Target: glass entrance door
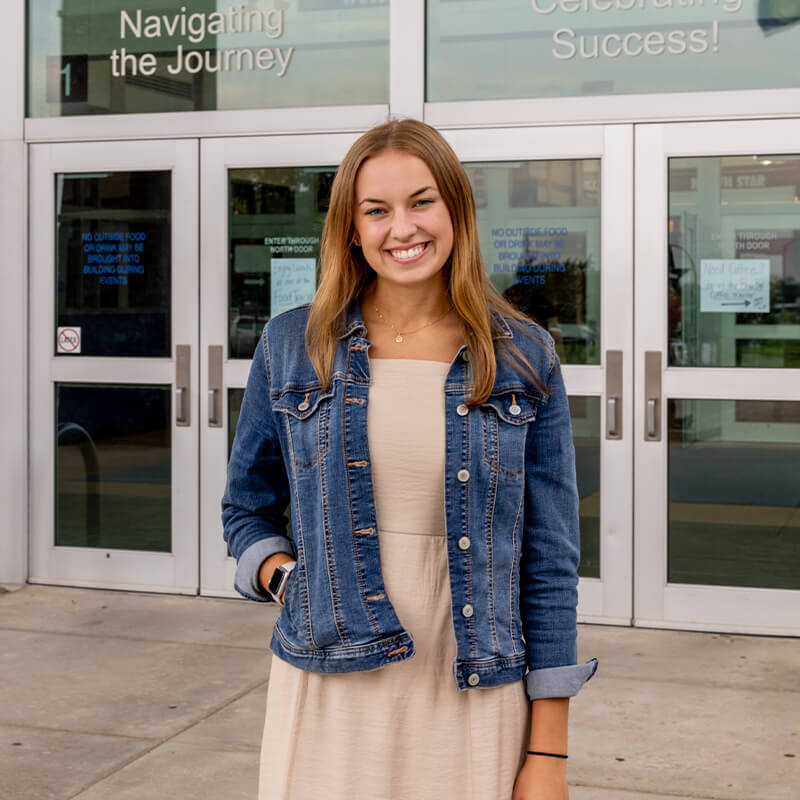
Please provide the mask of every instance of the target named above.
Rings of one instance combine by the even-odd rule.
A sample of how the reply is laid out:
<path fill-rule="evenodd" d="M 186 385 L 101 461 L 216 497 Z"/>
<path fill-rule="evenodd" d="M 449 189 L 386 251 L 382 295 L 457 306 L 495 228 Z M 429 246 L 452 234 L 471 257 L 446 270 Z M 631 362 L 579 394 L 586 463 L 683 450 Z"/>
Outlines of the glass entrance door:
<path fill-rule="evenodd" d="M 311 300 L 316 287 L 319 243 L 335 170 L 358 134 L 255 137 L 204 140 L 201 145 L 202 180 L 201 233 L 201 392 L 204 402 L 201 412 L 201 591 L 208 595 L 233 596 L 234 563 L 222 539 L 220 500 L 225 482 L 226 466 L 254 349 L 267 319 L 287 309 Z"/>
<path fill-rule="evenodd" d="M 627 626 L 631 620 L 632 398 L 632 127 L 622 125 L 566 128 L 518 128 L 502 130 L 444 131 L 470 174 L 477 203 L 483 257 L 490 280 L 503 295 L 549 330 L 556 343 L 570 400 L 580 500 L 581 549 L 579 619 Z"/>
<path fill-rule="evenodd" d="M 196 594 L 198 581 L 198 546 L 197 347 L 198 315 L 197 142 L 151 141 L 132 143 L 31 145 L 30 248 L 32 309 L 30 335 L 32 503 L 30 581 Z"/>
<path fill-rule="evenodd" d="M 788 121 L 643 125 L 636 134 L 636 260 L 635 583 L 635 621 L 640 625 L 785 635 L 800 635 L 800 152 L 800 122 Z"/>

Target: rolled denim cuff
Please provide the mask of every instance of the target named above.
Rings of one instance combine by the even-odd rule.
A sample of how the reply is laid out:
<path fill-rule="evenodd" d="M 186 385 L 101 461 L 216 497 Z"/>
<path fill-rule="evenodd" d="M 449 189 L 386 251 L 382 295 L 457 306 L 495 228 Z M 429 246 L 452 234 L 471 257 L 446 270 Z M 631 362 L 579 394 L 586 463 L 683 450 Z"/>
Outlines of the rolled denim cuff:
<path fill-rule="evenodd" d="M 595 673 L 598 666 L 598 661 L 595 657 L 583 664 L 537 669 L 528 672 L 526 676 L 526 691 L 530 700 L 544 698 L 571 697 L 577 694 L 580 689 Z"/>
<path fill-rule="evenodd" d="M 282 552 L 296 558 L 290 540 L 281 536 L 273 536 L 268 538 L 257 541 L 247 548 L 238 560 L 234 578 L 234 587 L 240 594 L 249 599 L 260 602 L 274 602 L 272 598 L 259 582 L 259 570 L 265 560 L 276 553 Z"/>

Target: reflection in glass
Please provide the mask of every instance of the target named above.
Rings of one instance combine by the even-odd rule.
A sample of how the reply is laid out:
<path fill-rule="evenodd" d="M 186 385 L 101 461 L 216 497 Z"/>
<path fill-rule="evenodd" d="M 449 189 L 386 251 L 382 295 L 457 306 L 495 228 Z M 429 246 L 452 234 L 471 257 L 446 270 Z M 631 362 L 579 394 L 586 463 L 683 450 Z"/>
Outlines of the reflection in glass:
<path fill-rule="evenodd" d="M 668 581 L 679 583 L 800 590 L 800 402 L 733 400 L 669 400 L 669 514 Z"/>
<path fill-rule="evenodd" d="M 800 368 L 800 155 L 776 156 L 756 156 L 673 158 L 669 162 L 668 326 L 670 366 L 680 366 Z"/>
<path fill-rule="evenodd" d="M 601 445 L 600 398 L 595 396 L 569 396 L 569 403 L 573 432 L 576 460 L 576 468 L 579 498 L 579 511 L 581 554 L 579 576 L 587 578 L 600 578 L 600 502 L 601 470 L 600 449 Z"/>
<path fill-rule="evenodd" d="M 504 296 L 548 330 L 556 342 L 559 355 L 564 363 L 600 364 L 600 160 L 586 160 L 532 161 L 508 163 L 473 163 L 465 165 L 472 184 L 476 202 L 482 253 L 490 281 Z"/>
<path fill-rule="evenodd" d="M 245 3 L 217 0 L 165 0 L 136 4 L 121 0 L 28 0 L 28 115 L 33 117 L 370 104 L 388 103 L 388 0 L 249 0 Z"/>
<path fill-rule="evenodd" d="M 170 357 L 171 251 L 170 193 L 171 175 L 166 171 L 78 174 L 60 174 L 56 176 L 56 216 L 57 326 L 70 328 L 79 334 L 79 354 L 87 356 Z M 60 340 L 53 331 L 54 349 L 61 353 L 69 352 L 70 345 Z"/>
<path fill-rule="evenodd" d="M 56 383 L 56 512 L 55 545 L 166 552 L 171 550 L 171 465 L 170 386 L 93 385 Z"/>
<path fill-rule="evenodd" d="M 270 317 L 311 300 L 316 288 L 319 244 L 335 170 L 331 168 L 235 168 L 229 171 L 230 301 L 229 358 L 251 358 L 264 325 Z"/>

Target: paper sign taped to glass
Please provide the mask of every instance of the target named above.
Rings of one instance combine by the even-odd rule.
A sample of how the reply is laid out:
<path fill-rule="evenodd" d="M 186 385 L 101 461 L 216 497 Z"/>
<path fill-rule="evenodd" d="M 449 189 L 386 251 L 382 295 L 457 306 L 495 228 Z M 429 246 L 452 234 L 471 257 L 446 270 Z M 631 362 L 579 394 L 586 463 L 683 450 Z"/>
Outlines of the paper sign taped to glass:
<path fill-rule="evenodd" d="M 701 259 L 701 272 L 700 312 L 709 312 L 768 313 L 770 306 L 770 259 Z"/>

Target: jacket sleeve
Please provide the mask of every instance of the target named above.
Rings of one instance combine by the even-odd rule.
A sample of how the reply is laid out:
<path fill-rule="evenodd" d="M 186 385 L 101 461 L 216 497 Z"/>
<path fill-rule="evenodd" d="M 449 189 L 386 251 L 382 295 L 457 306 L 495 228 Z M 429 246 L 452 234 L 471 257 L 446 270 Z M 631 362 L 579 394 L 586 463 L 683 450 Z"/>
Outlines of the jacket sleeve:
<path fill-rule="evenodd" d="M 265 559 L 280 551 L 296 557 L 293 544 L 287 535 L 287 520 L 284 515 L 289 499 L 289 485 L 270 399 L 270 382 L 269 359 L 265 329 L 253 358 L 228 465 L 226 489 L 222 501 L 222 515 L 224 538 L 237 562 L 234 585 L 239 593 L 252 600 L 271 603 L 272 599 L 259 583 L 258 572 Z"/>
<path fill-rule="evenodd" d="M 550 357 L 550 373 L 547 380 L 550 394 L 542 403 L 527 438 L 525 459 L 526 473 L 524 525 L 520 571 L 520 604 L 529 671 L 526 677 L 526 689 L 530 699 L 574 696 L 597 669 L 597 659 L 592 659 L 584 664 L 577 664 L 577 619 L 579 544 L 578 498 L 575 470 L 575 458 L 568 401 L 559 363 L 552 340 L 548 337 Z"/>

